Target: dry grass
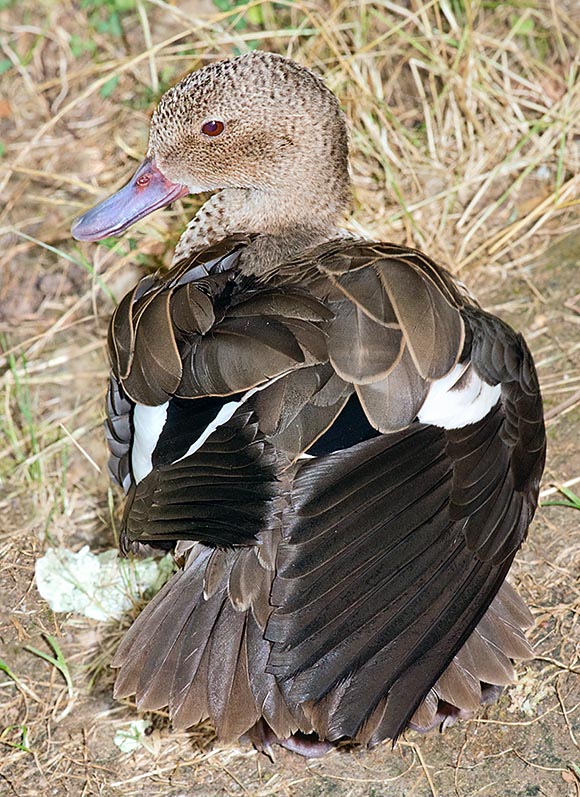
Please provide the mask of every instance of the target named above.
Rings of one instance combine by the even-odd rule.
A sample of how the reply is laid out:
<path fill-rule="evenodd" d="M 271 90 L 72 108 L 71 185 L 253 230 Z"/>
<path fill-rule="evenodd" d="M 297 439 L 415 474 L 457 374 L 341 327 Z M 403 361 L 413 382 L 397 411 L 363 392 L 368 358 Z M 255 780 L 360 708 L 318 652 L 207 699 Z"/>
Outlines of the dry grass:
<path fill-rule="evenodd" d="M 537 358 L 549 414 L 550 453 L 543 494 L 552 498 L 557 484 L 577 485 L 580 479 L 580 295 L 578 291 L 580 160 L 580 8 L 575 0 L 408 0 L 251 3 L 219 11 L 210 0 L 129 0 L 41 2 L 1 0 L 0 5 L 0 140 L 1 232 L 0 333 L 3 350 L 0 456 L 0 591 L 0 655 L 10 672 L 0 671 L 0 795 L 38 795 L 324 795 L 365 796 L 580 795 L 580 544 L 577 509 L 546 507 L 540 512 L 514 573 L 536 616 L 537 659 L 521 669 L 520 683 L 480 717 L 438 736 L 408 738 L 393 753 L 386 744 L 375 751 L 341 752 L 309 764 L 281 752 L 275 765 L 248 749 L 216 748 L 209 727 L 186 734 L 171 733 L 162 714 L 154 715 L 149 750 L 123 755 L 113 744 L 114 731 L 136 717 L 133 706 L 113 703 L 108 665 L 123 628 L 51 613 L 33 585 L 33 561 L 50 545 L 111 547 L 121 498 L 107 489 L 104 443 L 100 431 L 106 367 L 103 339 L 112 305 L 143 271 L 167 262 L 170 249 L 194 207 L 189 201 L 146 220 L 114 245 L 77 245 L 68 236 L 72 217 L 126 179 L 145 149 L 148 113 L 159 94 L 182 74 L 214 58 L 256 46 L 287 53 L 320 71 L 342 99 L 352 130 L 355 213 L 349 224 L 360 232 L 426 248 L 470 284 L 485 304 L 525 331 Z M 41 633 L 54 636 L 73 680 L 72 693 L 58 670 L 25 649 L 29 644 L 50 654 Z"/>

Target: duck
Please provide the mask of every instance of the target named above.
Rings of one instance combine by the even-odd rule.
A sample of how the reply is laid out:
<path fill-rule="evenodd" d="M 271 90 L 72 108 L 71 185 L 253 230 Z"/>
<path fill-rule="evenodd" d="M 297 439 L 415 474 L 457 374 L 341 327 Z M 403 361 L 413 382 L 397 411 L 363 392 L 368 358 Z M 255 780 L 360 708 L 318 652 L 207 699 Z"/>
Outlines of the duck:
<path fill-rule="evenodd" d="M 194 70 L 163 95 L 152 117 L 146 157 L 128 184 L 74 221 L 71 235 L 83 242 L 120 234 L 142 217 L 188 194 L 211 194 L 181 234 L 170 269 L 143 278 L 119 303 L 109 324 L 108 347 L 111 366 L 106 418 L 110 474 L 126 495 L 120 542 L 122 555 L 172 550 L 178 569 L 130 627 L 113 658 L 116 698 L 134 697 L 139 711 L 167 709 L 174 727 L 183 730 L 209 719 L 224 744 L 246 739 L 270 755 L 276 744 L 305 756 L 319 756 L 343 741 L 370 747 L 412 730 L 425 732 L 473 715 L 515 679 L 514 664 L 534 656 L 526 635 L 533 616 L 506 578 L 536 511 L 546 448 L 541 394 L 532 356 L 522 335 L 481 307 L 461 282 L 421 250 L 358 237 L 343 228 L 351 197 L 347 125 L 337 99 L 315 72 L 279 54 L 254 51 Z"/>

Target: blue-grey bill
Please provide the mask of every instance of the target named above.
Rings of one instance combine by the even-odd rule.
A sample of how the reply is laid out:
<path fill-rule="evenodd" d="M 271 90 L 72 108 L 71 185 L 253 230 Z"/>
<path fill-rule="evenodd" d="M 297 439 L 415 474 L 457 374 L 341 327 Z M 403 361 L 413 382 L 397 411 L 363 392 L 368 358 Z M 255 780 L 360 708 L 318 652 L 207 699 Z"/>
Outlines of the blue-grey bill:
<path fill-rule="evenodd" d="M 188 188 L 181 184 L 172 182 L 163 175 L 151 158 L 146 158 L 126 185 L 117 192 L 86 212 L 74 221 L 71 230 L 72 236 L 78 241 L 96 241 L 111 236 L 119 235 L 134 223 L 150 213 L 189 193 Z"/>

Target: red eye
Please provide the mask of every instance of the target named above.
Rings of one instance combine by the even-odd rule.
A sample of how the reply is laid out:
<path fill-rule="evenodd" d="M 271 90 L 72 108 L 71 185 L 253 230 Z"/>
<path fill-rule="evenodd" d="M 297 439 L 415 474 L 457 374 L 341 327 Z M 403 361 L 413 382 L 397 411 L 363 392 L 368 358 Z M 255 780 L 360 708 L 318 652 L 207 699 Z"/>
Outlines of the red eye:
<path fill-rule="evenodd" d="M 201 130 L 203 134 L 214 137 L 220 135 L 224 131 L 225 125 L 222 121 L 216 120 L 210 120 L 203 124 Z"/>

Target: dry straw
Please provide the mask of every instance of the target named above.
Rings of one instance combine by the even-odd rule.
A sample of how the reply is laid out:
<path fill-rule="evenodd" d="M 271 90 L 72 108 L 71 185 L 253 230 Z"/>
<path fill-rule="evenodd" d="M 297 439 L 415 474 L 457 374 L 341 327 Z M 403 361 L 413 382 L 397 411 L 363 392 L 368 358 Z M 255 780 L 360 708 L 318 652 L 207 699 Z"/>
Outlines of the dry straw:
<path fill-rule="evenodd" d="M 578 287 L 580 155 L 580 9 L 574 0 L 374 0 L 252 2 L 238 5 L 217 0 L 91 0 L 1 1 L 0 6 L 0 236 L 0 338 L 2 345 L 0 472 L 0 613 L 0 671 L 0 795 L 39 795 L 351 795 L 580 795 L 579 717 L 580 617 L 578 510 L 546 506 L 536 522 L 514 573 L 536 616 L 537 660 L 522 668 L 519 684 L 486 713 L 437 737 L 410 737 L 396 749 L 338 753 L 309 765 L 282 752 L 274 765 L 248 748 L 214 748 L 211 729 L 203 726 L 183 735 L 170 732 L 163 712 L 153 715 L 150 749 L 123 755 L 112 739 L 136 717 L 134 706 L 113 703 L 109 660 L 124 629 L 79 618 L 51 615 L 31 582 L 35 558 L 53 543 L 77 549 L 88 542 L 96 552 L 113 545 L 121 499 L 107 487 L 104 443 L 100 431 L 107 366 L 104 351 L 106 323 L 115 301 L 143 272 L 167 263 L 178 233 L 195 208 L 192 199 L 144 221 L 111 248 L 101 245 L 78 246 L 68 236 L 71 218 L 124 181 L 145 149 L 148 115 L 158 95 L 181 75 L 214 59 L 257 46 L 288 54 L 319 71 L 340 97 L 351 126 L 355 198 L 350 227 L 358 232 L 424 248 L 474 287 L 483 303 L 525 331 L 537 358 L 548 410 L 551 448 L 543 495 L 553 499 L 560 484 L 573 488 L 580 480 L 580 296 Z M 41 637 L 55 639 L 61 658 Z"/>

